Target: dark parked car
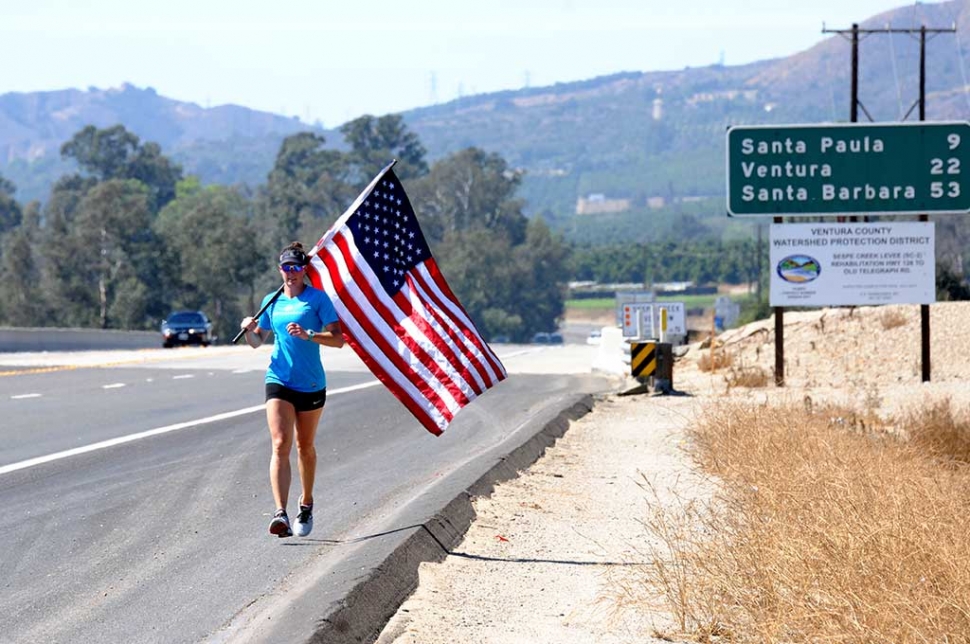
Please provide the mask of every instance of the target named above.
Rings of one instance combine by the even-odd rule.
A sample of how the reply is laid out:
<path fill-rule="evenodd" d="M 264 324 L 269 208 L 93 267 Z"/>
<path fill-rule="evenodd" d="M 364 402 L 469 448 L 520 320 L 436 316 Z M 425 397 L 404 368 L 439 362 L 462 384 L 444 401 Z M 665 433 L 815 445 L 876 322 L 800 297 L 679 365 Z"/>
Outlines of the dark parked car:
<path fill-rule="evenodd" d="M 563 344 L 564 340 L 562 334 L 554 332 L 552 333 L 540 332 L 534 335 L 532 339 L 532 343 L 543 344 Z"/>
<path fill-rule="evenodd" d="M 178 345 L 198 344 L 206 347 L 213 341 L 212 330 L 212 323 L 202 311 L 178 311 L 172 313 L 161 323 L 161 330 L 163 341 L 163 347 L 168 348 Z"/>

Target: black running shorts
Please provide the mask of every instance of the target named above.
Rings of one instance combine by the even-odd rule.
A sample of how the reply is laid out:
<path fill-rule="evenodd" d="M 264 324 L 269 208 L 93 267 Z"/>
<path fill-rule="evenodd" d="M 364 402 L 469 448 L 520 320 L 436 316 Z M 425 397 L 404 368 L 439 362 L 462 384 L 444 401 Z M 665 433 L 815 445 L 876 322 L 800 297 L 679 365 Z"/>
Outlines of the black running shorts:
<path fill-rule="evenodd" d="M 303 412 L 323 408 L 326 400 L 326 388 L 320 390 L 315 392 L 300 392 L 275 383 L 266 383 L 265 388 L 267 402 L 271 399 L 279 399 L 291 403 L 297 412 Z"/>

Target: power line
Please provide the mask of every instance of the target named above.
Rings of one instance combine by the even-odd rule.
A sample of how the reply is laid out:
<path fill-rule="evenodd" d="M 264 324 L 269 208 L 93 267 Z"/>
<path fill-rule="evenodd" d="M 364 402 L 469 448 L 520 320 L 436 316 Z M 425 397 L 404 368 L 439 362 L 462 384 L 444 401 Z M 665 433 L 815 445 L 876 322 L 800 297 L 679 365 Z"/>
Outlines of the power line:
<path fill-rule="evenodd" d="M 860 28 L 857 23 L 846 29 L 827 29 L 823 23 L 822 33 L 836 33 L 849 40 L 852 44 L 852 66 L 850 116 L 850 122 L 858 122 L 858 108 L 862 108 L 870 122 L 875 121 L 858 98 L 858 46 L 861 39 L 874 34 L 906 34 L 914 38 L 918 33 L 921 46 L 921 51 L 925 51 L 927 36 L 931 39 L 942 33 L 956 33 L 956 24 L 946 28 L 929 28 L 924 25 L 918 28 L 897 28 L 890 26 L 879 28 Z M 921 54 L 920 96 L 909 109 L 907 113 L 901 120 L 905 121 L 916 107 L 920 106 L 921 115 L 920 120 L 925 120 L 924 108 L 925 80 L 924 58 Z"/>

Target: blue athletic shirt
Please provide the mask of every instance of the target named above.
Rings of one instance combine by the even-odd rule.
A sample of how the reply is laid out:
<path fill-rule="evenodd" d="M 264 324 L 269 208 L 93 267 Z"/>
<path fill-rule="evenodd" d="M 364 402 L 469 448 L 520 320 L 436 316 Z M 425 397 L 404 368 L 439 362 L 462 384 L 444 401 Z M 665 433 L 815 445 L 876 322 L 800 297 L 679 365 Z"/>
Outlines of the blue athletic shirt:
<path fill-rule="evenodd" d="M 275 342 L 265 382 L 279 384 L 294 390 L 304 392 L 316 392 L 326 387 L 326 379 L 320 356 L 320 345 L 288 334 L 286 328 L 289 323 L 296 322 L 305 330 L 322 331 L 329 324 L 339 320 L 327 293 L 308 285 L 297 297 L 291 298 L 283 294 L 260 316 L 257 323 L 261 329 L 271 329 L 275 335 Z M 261 307 L 272 295 L 264 297 Z"/>

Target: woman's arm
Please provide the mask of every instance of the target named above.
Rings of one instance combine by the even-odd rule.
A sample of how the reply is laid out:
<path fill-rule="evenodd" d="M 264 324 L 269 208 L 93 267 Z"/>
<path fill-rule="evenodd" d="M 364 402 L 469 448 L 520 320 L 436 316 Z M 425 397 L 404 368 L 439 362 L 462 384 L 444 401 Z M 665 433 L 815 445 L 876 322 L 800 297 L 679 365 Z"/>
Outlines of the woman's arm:
<path fill-rule="evenodd" d="M 321 338 L 320 344 L 338 349 L 344 346 L 344 339 L 340 322 L 338 321 L 327 325 L 323 331 L 315 336 Z"/>
<path fill-rule="evenodd" d="M 328 324 L 323 331 L 315 331 L 303 328 L 299 325 L 295 323 L 290 323 L 287 328 L 290 335 L 321 345 L 336 348 L 341 348 L 344 344 L 344 339 L 339 321 Z"/>

